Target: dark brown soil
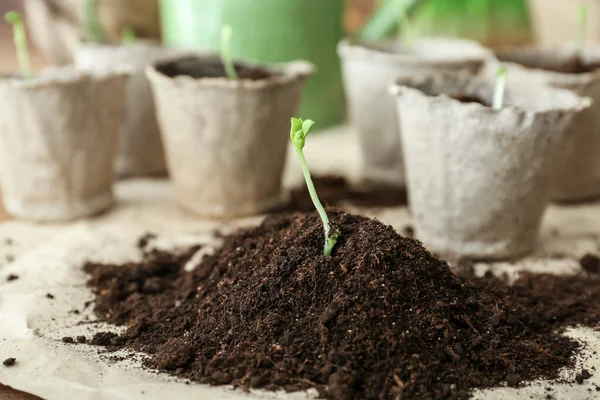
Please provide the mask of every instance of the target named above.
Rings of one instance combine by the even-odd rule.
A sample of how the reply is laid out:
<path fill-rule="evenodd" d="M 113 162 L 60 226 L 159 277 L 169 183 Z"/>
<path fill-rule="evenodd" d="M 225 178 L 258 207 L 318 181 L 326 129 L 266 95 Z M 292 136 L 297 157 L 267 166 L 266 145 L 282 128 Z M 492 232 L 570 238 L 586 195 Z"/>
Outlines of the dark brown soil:
<path fill-rule="evenodd" d="M 191 56 L 175 60 L 167 61 L 157 64 L 156 69 L 163 74 L 170 77 L 187 76 L 197 79 L 208 78 L 222 78 L 227 76 L 224 66 L 220 59 L 216 58 L 209 59 Z M 240 79 L 245 80 L 261 80 L 269 78 L 275 75 L 275 74 L 262 68 L 252 67 L 239 63 L 235 63 L 235 69 Z"/>
<path fill-rule="evenodd" d="M 323 204 L 330 207 L 342 207 L 349 204 L 357 207 L 370 208 L 401 207 L 407 204 L 407 198 L 406 189 L 388 185 L 381 185 L 371 184 L 358 187 L 351 185 L 344 177 L 332 175 L 313 176 L 313 182 Z M 311 199 L 305 184 L 291 190 L 290 201 L 281 211 L 286 212 L 309 212 L 314 210 L 314 206 Z"/>
<path fill-rule="evenodd" d="M 511 56 L 502 55 L 499 60 L 503 61 L 516 62 L 521 65 L 528 68 L 567 74 L 583 74 L 593 72 L 599 69 L 600 65 L 585 62 L 579 57 L 574 57 L 567 60 L 552 62 L 548 62 L 548 59 L 541 58 L 535 59 L 531 58 L 526 60 L 521 57 L 515 58 L 509 57 Z"/>
<path fill-rule="evenodd" d="M 19 276 L 15 274 L 10 274 L 6 277 L 6 281 L 9 282 L 14 281 L 19 279 Z"/>
<path fill-rule="evenodd" d="M 462 95 L 460 96 L 455 96 L 454 99 L 459 101 L 463 103 L 475 103 L 489 107 L 490 105 L 486 103 L 483 99 L 480 98 L 475 96 L 466 95 Z"/>
<path fill-rule="evenodd" d="M 270 216 L 259 226 L 225 238 L 224 245 L 212 256 L 206 256 L 192 273 L 182 269 L 194 249 L 182 256 L 155 251 L 146 253 L 143 262 L 120 265 L 86 264 L 85 269 L 90 275 L 89 284 L 96 296 L 95 310 L 101 320 L 128 327 L 122 335 L 106 332 L 95 334 L 90 343 L 114 349 L 132 349 L 149 355 L 144 365 L 198 382 L 216 385 L 231 384 L 245 388 L 300 390 L 314 387 L 331 399 L 451 399 L 467 397 L 470 390 L 543 378 L 556 378 L 560 367 L 571 367 L 579 344 L 554 332 L 560 321 L 586 320 L 562 315 L 559 319 L 543 313 L 544 301 L 533 310 L 534 297 L 512 292 L 498 281 L 466 280 L 454 274 L 445 262 L 436 259 L 415 240 L 398 235 L 392 227 L 366 218 L 330 209 L 332 223 L 342 233 L 331 258 L 322 255 L 322 225 L 315 213 Z"/>
<path fill-rule="evenodd" d="M 4 360 L 3 363 L 4 366 L 9 367 L 14 366 L 16 363 L 16 358 L 8 358 Z"/>
<path fill-rule="evenodd" d="M 504 292 L 508 296 L 535 315 L 538 320 L 553 325 L 558 329 L 566 326 L 583 325 L 594 327 L 600 325 L 600 276 L 587 275 L 583 274 L 579 275 L 566 276 L 547 274 L 521 273 L 519 277 L 512 285 L 508 285 L 504 279 L 494 277 L 490 275 L 480 279 L 474 279 L 473 282 L 480 282 L 493 286 L 499 291 Z"/>

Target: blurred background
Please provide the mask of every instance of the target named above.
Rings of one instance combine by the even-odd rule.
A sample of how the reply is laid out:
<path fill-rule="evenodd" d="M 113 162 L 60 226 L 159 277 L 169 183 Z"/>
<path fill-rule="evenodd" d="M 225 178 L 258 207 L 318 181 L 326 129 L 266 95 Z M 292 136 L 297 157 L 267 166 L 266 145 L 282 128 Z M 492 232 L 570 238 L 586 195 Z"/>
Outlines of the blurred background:
<path fill-rule="evenodd" d="M 577 0 L 517 0 L 532 3 L 543 3 L 549 18 L 533 18 L 537 21 L 536 31 L 543 30 L 543 41 L 553 43 L 559 42 L 573 34 L 576 29 L 576 23 L 560 16 L 568 15 L 568 11 Z M 353 33 L 358 32 L 383 0 L 346 0 L 346 10 L 344 18 L 344 25 L 347 32 Z M 14 70 L 17 66 L 12 44 L 12 39 L 10 27 L 3 20 L 0 24 L 0 70 L 4 72 Z M 25 2 L 46 2 L 53 4 L 53 0 L 0 0 L 0 11 L 3 15 L 7 10 L 18 10 L 23 11 Z M 502 3 L 508 0 L 469 0 L 473 3 Z M 34 50 L 33 55 L 37 65 L 41 64 L 42 58 L 38 52 Z M 430 2 L 447 3 L 458 3 L 464 0 L 434 0 Z M 187 0 L 170 0 L 174 2 L 190 2 Z M 589 3 L 600 3 L 596 0 L 588 0 Z M 54 0 L 60 4 L 62 0 Z M 531 4 L 532 9 L 537 5 Z M 593 25 L 590 30 L 596 29 Z M 141 0 L 150 2 L 154 0 Z M 556 24 L 552 24 L 553 18 Z M 322 0 L 326 2 L 331 0 Z"/>
<path fill-rule="evenodd" d="M 350 31 L 355 32 L 360 29 L 366 19 L 377 5 L 377 0 L 347 0 L 347 10 L 345 18 L 345 22 L 346 28 Z M 18 66 L 13 44 L 12 41 L 12 28 L 2 19 L 0 22 L 0 72 L 7 72 L 14 71 Z M 26 1 L 46 1 L 44 0 L 0 0 L 0 14 L 3 15 L 8 11 L 13 10 L 24 11 L 24 5 Z M 45 63 L 41 53 L 34 48 L 32 50 L 32 56 L 38 68 Z"/>
<path fill-rule="evenodd" d="M 354 35 L 362 39 L 374 40 L 396 34 L 398 27 L 398 5 L 400 0 L 96 0 L 97 16 L 105 35 L 106 42 L 118 43 L 124 28 L 133 28 L 140 38 L 162 39 L 168 45 L 213 51 L 218 50 L 221 25 L 226 23 L 234 28 L 232 51 L 235 57 L 264 62 L 281 62 L 299 58 L 308 59 L 317 65 L 319 73 L 308 83 L 301 109 L 301 115 L 310 115 L 323 126 L 334 125 L 344 120 L 345 114 L 341 78 L 335 46 L 346 35 Z M 600 39 L 600 0 L 403 0 L 412 24 L 411 31 L 418 35 L 437 35 L 465 37 L 476 40 L 489 47 L 496 48 L 535 43 L 556 44 L 577 40 L 578 34 L 577 5 L 588 2 L 588 38 L 591 43 Z M 37 68 L 51 64 L 67 64 L 71 62 L 73 46 L 84 36 L 87 0 L 0 0 L 0 13 L 10 10 L 26 11 L 33 64 Z M 14 72 L 17 67 L 10 26 L 3 19 L 0 23 L 0 73 Z M 297 15 L 306 16 L 297 24 Z"/>

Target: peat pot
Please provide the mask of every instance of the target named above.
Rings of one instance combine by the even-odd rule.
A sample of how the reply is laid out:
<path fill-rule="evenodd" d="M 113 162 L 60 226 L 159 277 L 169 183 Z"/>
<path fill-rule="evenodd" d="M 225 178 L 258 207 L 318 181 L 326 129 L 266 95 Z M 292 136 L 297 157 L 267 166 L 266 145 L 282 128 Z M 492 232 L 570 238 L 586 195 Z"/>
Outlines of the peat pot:
<path fill-rule="evenodd" d="M 123 119 L 123 101 L 127 75 L 122 72 L 84 73 L 67 68 L 50 71 L 28 80 L 15 77 L 0 78 L 0 101 L 3 105 L 0 112 L 0 178 L 4 203 L 8 212 L 16 217 L 36 221 L 65 221 L 92 215 L 111 207 L 114 202 L 112 186 L 114 180 L 113 165 L 116 149 L 117 133 Z"/>
<path fill-rule="evenodd" d="M 567 129 L 570 134 L 579 138 L 562 171 L 559 171 L 555 177 L 555 185 L 552 198 L 558 201 L 574 202 L 598 198 L 600 194 L 600 46 L 589 45 L 580 56 L 574 46 L 567 46 L 559 48 L 518 48 L 498 54 L 499 59 L 505 62 L 509 71 L 508 79 L 514 82 L 535 83 L 571 90 L 580 95 L 588 97 L 594 101 L 591 107 L 574 119 Z"/>
<path fill-rule="evenodd" d="M 439 38 L 421 38 L 412 42 L 409 48 L 394 40 L 366 43 L 343 40 L 337 48 L 342 59 L 343 75 L 351 122 L 356 126 L 359 136 L 364 168 L 364 177 L 366 181 L 400 186 L 404 186 L 404 175 L 401 146 L 396 113 L 393 99 L 388 94 L 388 89 L 396 77 L 409 77 L 416 73 L 431 72 L 435 73 L 439 72 L 464 69 L 471 71 L 478 71 L 489 56 L 489 52 L 474 42 L 459 39 Z"/>
<path fill-rule="evenodd" d="M 233 81 L 225 77 L 225 71 L 219 58 L 210 55 L 179 58 L 156 63 L 146 71 L 152 85 L 165 149 L 168 169 L 174 184 L 178 201 L 184 207 L 202 216 L 216 218 L 228 218 L 262 213 L 280 204 L 282 200 L 282 175 L 289 138 L 289 124 L 298 107 L 305 81 L 313 72 L 312 64 L 300 61 L 269 67 L 259 67 L 246 64 L 235 64 L 241 80 Z"/>
<path fill-rule="evenodd" d="M 565 130 L 572 119 L 590 106 L 591 101 L 566 90 L 520 85 L 508 86 L 503 109 L 495 110 L 490 107 L 494 89 L 494 80 L 476 79 L 469 73 L 431 75 L 399 79 L 392 90 L 396 97 L 406 166 L 409 201 L 417 237 L 433 252 L 479 259 L 501 259 L 519 256 L 531 251 L 534 246 L 543 214 L 549 200 L 554 179 L 564 162 L 576 138 Z"/>
<path fill-rule="evenodd" d="M 27 23 L 32 40 L 48 61 L 54 64 L 70 64 L 73 60 L 73 53 L 78 43 L 85 35 L 86 15 L 85 11 L 89 0 L 24 0 Z M 124 29 L 129 28 L 134 30 L 138 38 L 145 38 L 160 39 L 161 34 L 159 16 L 158 0 L 96 0 L 97 16 L 106 42 L 113 43 L 120 43 Z"/>
<path fill-rule="evenodd" d="M 145 74 L 145 68 L 156 61 L 174 54 L 175 50 L 164 47 L 156 42 L 139 40 L 132 44 L 120 45 L 100 44 L 89 42 L 82 42 L 75 51 L 75 63 L 77 68 L 88 71 L 111 69 L 114 65 L 122 65 L 134 71 L 127 84 L 125 102 L 125 118 L 118 136 L 118 148 L 116 162 L 116 169 L 118 176 L 123 177 L 155 175 L 166 174 L 166 168 L 163 148 L 156 116 L 151 87 Z"/>

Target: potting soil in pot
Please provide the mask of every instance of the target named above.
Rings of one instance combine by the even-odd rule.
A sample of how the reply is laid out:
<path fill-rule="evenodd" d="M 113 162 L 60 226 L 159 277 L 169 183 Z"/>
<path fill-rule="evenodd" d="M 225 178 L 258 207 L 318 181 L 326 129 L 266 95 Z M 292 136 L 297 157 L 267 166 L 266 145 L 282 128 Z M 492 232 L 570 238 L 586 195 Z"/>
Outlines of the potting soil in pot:
<path fill-rule="evenodd" d="M 342 233 L 331 257 L 322 256 L 322 225 L 316 213 L 269 216 L 260 226 L 225 237 L 223 247 L 204 259 L 191 273 L 183 268 L 190 257 L 150 251 L 142 262 L 119 265 L 86 264 L 85 269 L 91 276 L 89 283 L 96 295 L 95 311 L 102 320 L 128 327 L 122 335 L 107 332 L 95 334 L 90 343 L 114 349 L 129 349 L 149 354 L 146 365 L 200 383 L 295 391 L 316 387 L 325 398 L 342 399 L 463 398 L 471 389 L 516 384 L 536 378 L 557 378 L 560 367 L 573 367 L 578 343 L 555 332 L 556 325 L 510 296 L 505 287 L 467 280 L 454 274 L 445 262 L 435 258 L 416 241 L 397 234 L 393 228 L 374 220 L 330 209 L 331 221 Z"/>

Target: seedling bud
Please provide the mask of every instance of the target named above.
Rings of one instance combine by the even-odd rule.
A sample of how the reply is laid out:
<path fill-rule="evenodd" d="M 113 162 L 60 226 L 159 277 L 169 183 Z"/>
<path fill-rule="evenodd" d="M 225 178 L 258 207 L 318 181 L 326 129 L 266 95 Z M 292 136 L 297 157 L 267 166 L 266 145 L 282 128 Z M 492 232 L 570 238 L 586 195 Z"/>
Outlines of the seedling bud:
<path fill-rule="evenodd" d="M 587 25 L 588 21 L 587 12 L 587 5 L 585 2 L 581 2 L 579 6 L 578 12 L 579 32 L 578 54 L 580 57 L 582 56 L 587 44 Z"/>
<path fill-rule="evenodd" d="M 505 90 L 507 75 L 507 69 L 503 64 L 497 71 L 496 83 L 494 92 L 493 103 L 493 109 L 499 110 L 503 107 Z"/>
<path fill-rule="evenodd" d="M 136 42 L 137 38 L 135 32 L 132 27 L 128 27 L 124 29 L 123 30 L 121 34 L 122 44 L 132 44 Z"/>
<path fill-rule="evenodd" d="M 32 78 L 32 73 L 30 59 L 29 57 L 27 39 L 25 29 L 21 16 L 17 11 L 10 11 L 5 14 L 5 20 L 13 25 L 14 37 L 14 41 L 19 63 L 21 72 L 23 79 L 28 79 Z"/>
<path fill-rule="evenodd" d="M 336 244 L 339 237 L 339 231 L 331 232 L 331 226 L 326 212 L 317 195 L 303 151 L 305 145 L 306 137 L 314 125 L 314 121 L 310 120 L 303 121 L 302 119 L 292 118 L 291 123 L 290 137 L 300 161 L 301 168 L 305 179 L 310 196 L 323 223 L 325 238 L 324 249 L 323 253 L 327 256 L 331 255 L 332 251 Z"/>
<path fill-rule="evenodd" d="M 232 36 L 232 28 L 228 25 L 223 25 L 221 33 L 221 57 L 226 73 L 230 80 L 235 81 L 239 80 L 239 77 L 236 71 L 231 54 L 230 49 L 230 43 Z"/>
<path fill-rule="evenodd" d="M 408 4 L 406 0 L 397 0 L 398 4 L 399 15 L 398 28 L 398 40 L 403 43 L 406 48 L 410 50 L 412 43 L 412 32 L 411 23 L 408 16 L 407 7 L 407 3 Z"/>
<path fill-rule="evenodd" d="M 104 37 L 104 33 L 101 27 L 98 16 L 98 7 L 97 0 L 87 0 L 85 4 L 85 25 L 86 33 L 88 40 L 99 43 L 103 43 L 105 38 Z"/>

